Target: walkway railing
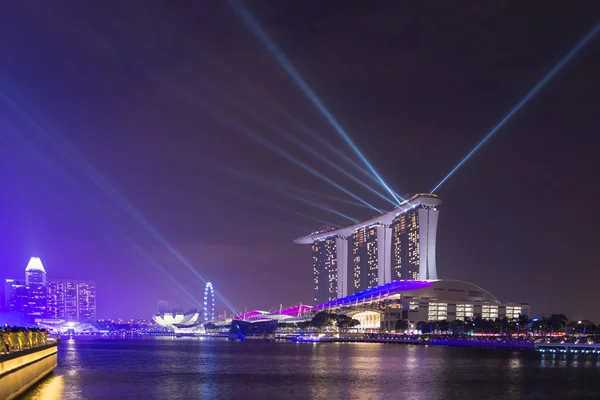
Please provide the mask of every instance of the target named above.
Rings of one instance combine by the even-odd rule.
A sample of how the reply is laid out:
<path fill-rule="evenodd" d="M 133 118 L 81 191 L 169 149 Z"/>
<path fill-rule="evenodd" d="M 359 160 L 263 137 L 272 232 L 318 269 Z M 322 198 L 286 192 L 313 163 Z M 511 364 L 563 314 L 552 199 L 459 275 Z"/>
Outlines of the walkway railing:
<path fill-rule="evenodd" d="M 0 331 L 0 354 L 8 354 L 44 346 L 50 343 L 53 340 L 49 340 L 45 331 L 25 331 L 10 332 Z"/>

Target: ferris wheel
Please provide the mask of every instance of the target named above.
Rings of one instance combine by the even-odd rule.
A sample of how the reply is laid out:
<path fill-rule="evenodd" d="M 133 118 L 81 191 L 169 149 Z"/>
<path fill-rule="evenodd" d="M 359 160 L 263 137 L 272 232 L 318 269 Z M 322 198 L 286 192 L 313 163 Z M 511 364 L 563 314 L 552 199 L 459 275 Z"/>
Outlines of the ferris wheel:
<path fill-rule="evenodd" d="M 204 294 L 204 322 L 215 320 L 215 302 L 214 289 L 211 282 L 207 282 L 205 287 Z"/>

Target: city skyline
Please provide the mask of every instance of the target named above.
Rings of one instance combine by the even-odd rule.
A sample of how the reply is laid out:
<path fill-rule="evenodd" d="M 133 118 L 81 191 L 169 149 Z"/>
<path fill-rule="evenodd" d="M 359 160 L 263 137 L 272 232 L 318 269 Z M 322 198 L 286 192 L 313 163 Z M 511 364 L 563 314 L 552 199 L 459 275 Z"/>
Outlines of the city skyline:
<path fill-rule="evenodd" d="M 19 317 L 25 317 L 31 319 L 30 323 L 35 319 L 58 319 L 74 321 L 92 321 L 97 319 L 96 310 L 96 288 L 94 280 L 48 279 L 46 270 L 40 257 L 31 257 L 24 270 L 25 279 L 12 277 L 3 279 L 4 283 L 1 299 L 0 313 L 12 313 Z"/>
<path fill-rule="evenodd" d="M 99 318 L 151 317 L 160 299 L 185 308 L 201 307 L 206 279 L 238 309 L 268 309 L 315 301 L 311 249 L 291 243 L 293 238 L 329 225 L 344 226 L 374 217 L 374 209 L 391 210 L 390 194 L 336 129 L 228 5 L 195 5 L 188 9 L 151 2 L 142 17 L 126 6 L 77 8 L 64 5 L 10 3 L 0 28 L 0 48 L 6 56 L 0 63 L 2 133 L 0 140 L 1 225 L 0 279 L 20 276 L 31 255 L 41 258 L 54 277 L 96 281 Z M 445 5 L 430 11 L 424 5 L 387 2 L 385 7 L 348 5 L 344 2 L 306 5 L 301 23 L 293 6 L 257 0 L 248 3 L 248 7 L 395 195 L 429 192 L 595 25 L 600 5 L 579 3 L 566 8 L 555 4 Z M 563 312 L 570 317 L 600 321 L 593 299 L 598 253 L 594 240 L 600 214 L 594 207 L 586 208 L 585 218 L 571 217 L 564 204 L 599 194 L 594 176 L 599 164 L 589 138 L 598 122 L 593 94 L 600 86 L 595 66 L 600 59 L 598 40 L 593 40 L 434 193 L 443 198 L 436 242 L 436 265 L 439 279 L 460 279 L 480 285 L 504 301 L 528 301 L 535 315 Z M 361 262 L 344 280 L 358 288 L 376 277 Z M 551 289 L 570 270 L 559 297 Z M 402 275 L 402 266 L 390 259 L 391 272 Z M 416 261 L 406 268 L 409 275 L 416 274 Z M 217 313 L 229 309 L 217 298 Z M 355 250 L 369 257 L 367 246 Z"/>

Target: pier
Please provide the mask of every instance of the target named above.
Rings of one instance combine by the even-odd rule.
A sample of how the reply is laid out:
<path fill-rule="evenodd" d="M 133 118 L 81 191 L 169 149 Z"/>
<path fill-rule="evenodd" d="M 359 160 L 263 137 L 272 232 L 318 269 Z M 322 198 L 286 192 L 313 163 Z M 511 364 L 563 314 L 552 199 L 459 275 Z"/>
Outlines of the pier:
<path fill-rule="evenodd" d="M 21 331 L 14 332 L 8 331 L 0 331 L 0 399 L 13 400 L 21 395 L 56 368 L 57 364 L 57 355 L 58 341 L 52 338 L 48 338 L 46 332 L 38 331 Z"/>

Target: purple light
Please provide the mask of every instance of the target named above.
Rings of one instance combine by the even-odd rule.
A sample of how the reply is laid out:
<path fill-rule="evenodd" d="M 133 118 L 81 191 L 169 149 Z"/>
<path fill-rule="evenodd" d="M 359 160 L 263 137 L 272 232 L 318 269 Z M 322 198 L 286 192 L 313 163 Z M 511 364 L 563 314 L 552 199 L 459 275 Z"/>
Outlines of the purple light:
<path fill-rule="evenodd" d="M 288 315 L 292 316 L 296 316 L 301 315 L 305 312 L 309 311 L 313 308 L 312 306 L 304 305 L 297 305 L 275 312 L 274 314 Z"/>
<path fill-rule="evenodd" d="M 433 285 L 433 281 L 395 280 L 397 281 L 392 281 L 379 286 L 375 287 L 341 298 L 317 305 L 315 308 L 319 308 L 321 309 L 340 306 L 344 304 L 350 304 L 367 299 L 367 298 L 374 297 L 381 295 L 386 295 L 392 292 L 405 291 L 419 290 Z"/>

